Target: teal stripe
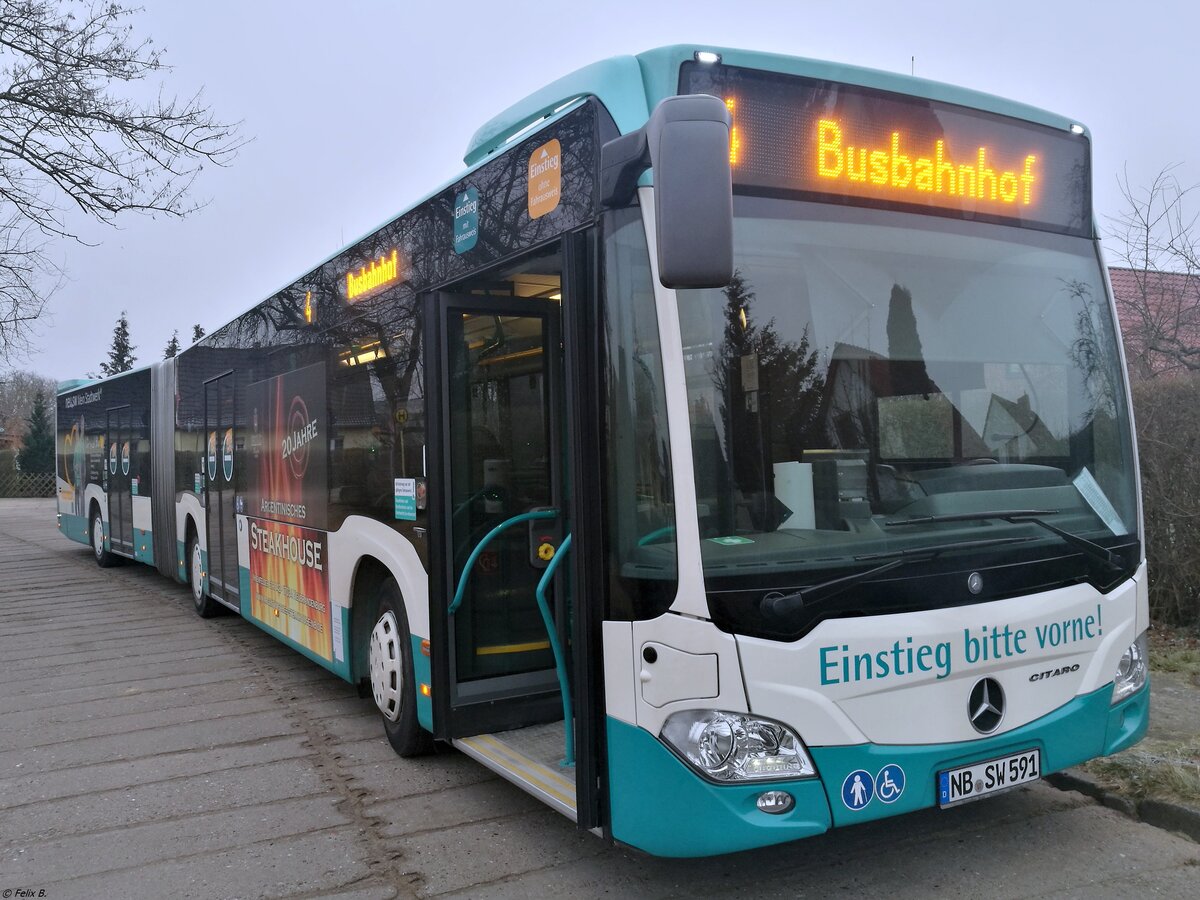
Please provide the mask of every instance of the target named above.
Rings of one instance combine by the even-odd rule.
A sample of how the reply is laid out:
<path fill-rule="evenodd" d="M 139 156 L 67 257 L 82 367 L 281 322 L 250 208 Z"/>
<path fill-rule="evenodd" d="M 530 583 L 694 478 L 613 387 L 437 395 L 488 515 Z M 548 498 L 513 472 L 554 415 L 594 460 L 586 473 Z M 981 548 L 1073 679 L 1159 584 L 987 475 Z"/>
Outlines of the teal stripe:
<path fill-rule="evenodd" d="M 343 645 L 342 651 L 342 660 L 328 660 L 297 642 L 268 624 L 250 615 L 250 582 L 249 569 L 239 566 L 240 598 L 240 611 L 242 616 L 276 639 L 347 681 L 353 683 L 347 654 Z M 348 609 L 330 603 L 332 613 L 340 616 L 344 644 L 350 635 Z"/>
<path fill-rule="evenodd" d="M 425 731 L 433 732 L 433 710 L 431 697 L 423 696 L 419 688 L 421 684 L 431 684 L 431 660 L 421 652 L 422 638 L 416 635 L 411 635 L 414 676 L 415 683 L 412 687 L 415 698 L 418 723 Z"/>
<path fill-rule="evenodd" d="M 152 533 L 151 530 L 134 529 L 133 535 L 134 547 L 134 556 L 135 560 L 148 564 L 154 565 Z"/>
<path fill-rule="evenodd" d="M 89 534 L 89 525 L 87 517 L 64 513 L 59 517 L 60 530 L 64 536 L 69 539 L 90 546 Z"/>
<path fill-rule="evenodd" d="M 822 833 L 830 827 L 829 808 L 817 779 L 764 782 L 751 785 L 716 785 L 702 780 L 649 732 L 610 717 L 607 722 L 609 761 L 611 828 L 614 839 L 659 856 L 690 857 L 713 855 L 775 844 Z M 765 814 L 756 808 L 756 797 L 771 789 L 785 790 L 797 800 L 794 809 L 782 815 Z"/>
<path fill-rule="evenodd" d="M 938 772 L 1034 748 L 1040 750 L 1043 774 L 1059 771 L 1138 740 L 1138 710 L 1148 707 L 1148 692 L 1144 690 L 1115 708 L 1110 705 L 1112 685 L 1077 698 L 1033 722 L 995 737 L 954 743 L 919 745 L 883 745 L 871 744 L 809 748 L 825 784 L 835 827 L 881 818 L 936 805 Z M 880 802 L 877 797 L 856 811 L 842 803 L 841 786 L 849 774 L 861 769 L 875 776 L 886 764 L 899 765 L 905 772 L 905 789 L 891 805 Z M 1120 718 L 1127 726 L 1113 733 L 1111 723 Z M 1141 716 L 1141 734 L 1145 731 L 1146 717 Z"/>
<path fill-rule="evenodd" d="M 1149 685 L 1116 706 L 1111 705 L 1112 685 L 1077 698 L 1044 717 L 1001 736 L 954 743 L 922 745 L 858 745 L 809 748 L 821 780 L 807 779 L 746 785 L 715 785 L 704 780 L 647 731 L 612 718 L 607 719 L 612 833 L 615 839 L 656 855 L 683 857 L 733 852 L 814 835 L 833 827 L 878 819 L 933 806 L 937 803 L 937 775 L 940 771 L 1032 748 L 1041 750 L 1043 775 L 1128 747 L 1145 735 L 1149 718 Z M 846 778 L 858 769 L 875 775 L 888 763 L 904 769 L 904 791 L 894 802 L 885 805 L 875 796 L 862 810 L 852 811 L 841 802 L 841 787 Z M 759 794 L 772 788 L 789 792 L 797 804 L 788 814 L 776 816 L 760 812 L 754 804 Z"/>

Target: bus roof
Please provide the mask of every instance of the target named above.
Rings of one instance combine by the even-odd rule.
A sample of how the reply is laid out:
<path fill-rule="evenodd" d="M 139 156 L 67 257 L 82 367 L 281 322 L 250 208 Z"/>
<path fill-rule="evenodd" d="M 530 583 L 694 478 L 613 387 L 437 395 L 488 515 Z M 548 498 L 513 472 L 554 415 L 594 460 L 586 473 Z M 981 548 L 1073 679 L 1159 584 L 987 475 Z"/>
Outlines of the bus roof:
<path fill-rule="evenodd" d="M 594 62 L 562 77 L 522 99 L 483 124 L 470 139 L 464 158 L 466 168 L 444 183 L 421 195 L 382 223 L 359 236 L 306 271 L 300 278 L 312 274 L 400 217 L 454 185 L 529 132 L 544 128 L 571 112 L 588 97 L 595 97 L 608 111 L 622 135 L 643 126 L 660 100 L 678 93 L 679 67 L 700 52 L 716 53 L 723 64 L 847 83 L 957 104 L 1062 129 L 1076 125 L 1073 120 L 1037 108 L 981 92 L 911 76 L 839 63 L 738 49 L 682 44 L 656 48 L 634 55 L 617 56 Z M 218 328 L 191 346 L 205 345 Z M 651 183 L 651 173 L 647 170 L 639 183 Z M 295 278 L 281 287 L 280 291 L 295 283 Z"/>
<path fill-rule="evenodd" d="M 838 63 L 745 50 L 691 45 L 675 45 L 648 50 L 635 56 L 619 56 L 593 63 L 552 82 L 498 114 L 478 129 L 469 143 L 463 161 L 471 167 L 502 148 L 511 138 L 550 115 L 562 105 L 582 96 L 594 96 L 606 107 L 622 134 L 640 128 L 659 101 L 678 92 L 679 66 L 696 58 L 697 52 L 716 53 L 723 64 L 845 83 L 951 103 L 1041 124 L 1052 128 L 1067 129 L 1076 123 L 1071 119 L 1028 105 L 965 88 L 901 74 Z"/>

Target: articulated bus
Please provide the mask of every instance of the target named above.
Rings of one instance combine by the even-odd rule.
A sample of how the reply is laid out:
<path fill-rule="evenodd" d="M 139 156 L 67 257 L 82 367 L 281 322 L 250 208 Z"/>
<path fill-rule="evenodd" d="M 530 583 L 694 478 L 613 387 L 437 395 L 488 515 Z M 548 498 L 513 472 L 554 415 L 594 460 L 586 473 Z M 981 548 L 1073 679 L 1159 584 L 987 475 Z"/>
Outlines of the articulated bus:
<path fill-rule="evenodd" d="M 964 89 L 888 73 L 745 51 L 675 46 L 594 63 L 547 86 L 484 124 L 469 142 L 461 176 L 170 360 L 104 381 L 66 384 L 58 396 L 58 525 L 105 564 L 136 558 L 188 585 L 200 616 L 231 610 L 373 697 L 388 740 L 403 757 L 451 744 L 601 837 L 663 856 L 700 856 L 774 844 L 869 820 L 984 798 L 1137 742 L 1148 727 L 1147 588 L 1137 469 L 1122 351 L 1091 204 L 1090 137 L 1074 120 Z"/>

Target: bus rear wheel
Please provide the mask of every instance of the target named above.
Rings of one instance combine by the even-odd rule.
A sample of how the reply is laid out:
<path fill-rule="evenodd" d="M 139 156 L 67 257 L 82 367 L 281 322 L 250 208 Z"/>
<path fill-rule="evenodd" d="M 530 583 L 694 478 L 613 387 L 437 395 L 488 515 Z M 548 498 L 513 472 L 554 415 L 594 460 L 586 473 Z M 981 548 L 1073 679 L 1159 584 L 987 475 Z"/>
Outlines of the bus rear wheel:
<path fill-rule="evenodd" d="M 417 717 L 412 643 L 401 593 L 394 581 L 388 580 L 379 589 L 376 621 L 369 638 L 369 666 L 372 695 L 382 718 L 385 732 L 392 747 L 400 757 L 413 757 L 431 753 L 434 748 L 432 735 L 420 727 Z"/>
<path fill-rule="evenodd" d="M 100 567 L 106 568 L 115 565 L 118 560 L 116 556 L 106 549 L 103 531 L 103 524 L 101 512 L 97 509 L 92 513 L 90 529 L 90 540 L 95 560 Z"/>
<path fill-rule="evenodd" d="M 222 606 L 204 593 L 204 579 L 203 556 L 197 537 L 193 534 L 189 539 L 187 551 L 188 563 L 188 579 L 195 611 L 202 618 L 210 618 L 216 616 L 221 610 Z"/>

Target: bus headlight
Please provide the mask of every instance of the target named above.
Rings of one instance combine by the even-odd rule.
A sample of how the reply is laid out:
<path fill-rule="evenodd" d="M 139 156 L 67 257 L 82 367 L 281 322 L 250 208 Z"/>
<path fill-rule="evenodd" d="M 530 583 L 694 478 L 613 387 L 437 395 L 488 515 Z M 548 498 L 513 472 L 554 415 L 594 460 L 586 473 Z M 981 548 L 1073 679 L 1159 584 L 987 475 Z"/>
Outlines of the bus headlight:
<path fill-rule="evenodd" d="M 687 710 L 671 714 L 663 725 L 660 738 L 705 777 L 720 782 L 741 782 L 757 780 L 797 778 L 815 776 L 815 769 L 798 735 L 783 724 L 751 715 L 714 710 Z"/>
<path fill-rule="evenodd" d="M 1114 704 L 1134 694 L 1145 685 L 1148 672 L 1148 654 L 1146 633 L 1144 631 L 1125 652 L 1120 661 L 1115 677 L 1111 703 Z"/>

